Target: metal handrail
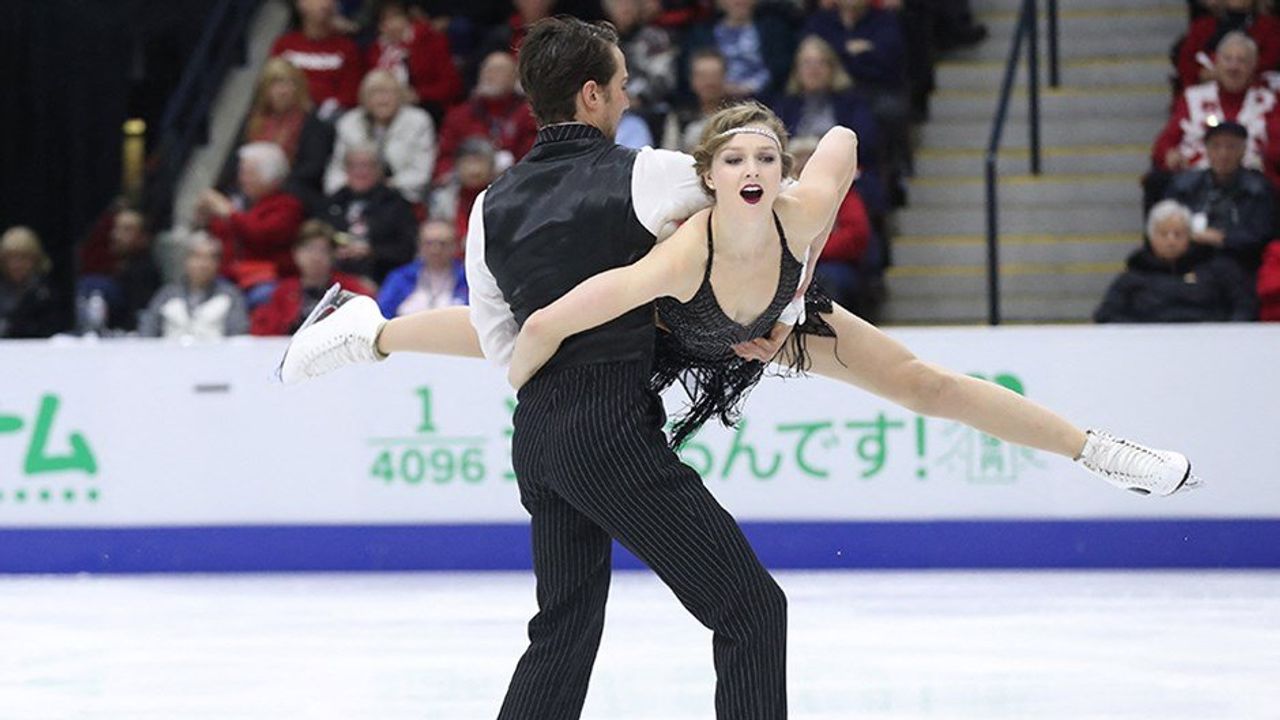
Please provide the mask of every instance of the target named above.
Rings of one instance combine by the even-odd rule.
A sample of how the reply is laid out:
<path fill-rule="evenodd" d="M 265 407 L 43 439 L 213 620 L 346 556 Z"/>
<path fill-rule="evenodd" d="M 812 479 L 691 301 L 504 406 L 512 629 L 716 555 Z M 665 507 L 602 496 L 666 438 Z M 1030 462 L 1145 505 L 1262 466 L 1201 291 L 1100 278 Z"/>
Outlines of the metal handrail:
<path fill-rule="evenodd" d="M 159 140 L 152 155 L 147 181 L 147 212 L 157 227 L 166 226 L 172 214 L 175 189 L 184 167 L 196 144 L 205 142 L 210 114 L 217 89 L 231 67 L 244 61 L 247 30 L 256 9 L 262 0 L 217 0 L 206 19 L 203 32 L 180 80 L 179 85 L 167 104 L 156 136 Z"/>
<path fill-rule="evenodd" d="M 998 183 L 998 156 L 1024 35 L 1027 41 L 1028 87 L 1028 116 L 1031 172 L 1038 176 L 1042 173 L 1039 59 L 1039 36 L 1037 0 L 1022 0 L 1002 83 L 992 128 L 985 156 L 988 303 L 988 323 L 993 326 L 1000 324 L 999 249 L 997 197 Z M 1058 33 L 1057 0 L 1048 0 L 1048 41 L 1050 85 L 1057 88 L 1060 83 L 1057 37 Z"/>

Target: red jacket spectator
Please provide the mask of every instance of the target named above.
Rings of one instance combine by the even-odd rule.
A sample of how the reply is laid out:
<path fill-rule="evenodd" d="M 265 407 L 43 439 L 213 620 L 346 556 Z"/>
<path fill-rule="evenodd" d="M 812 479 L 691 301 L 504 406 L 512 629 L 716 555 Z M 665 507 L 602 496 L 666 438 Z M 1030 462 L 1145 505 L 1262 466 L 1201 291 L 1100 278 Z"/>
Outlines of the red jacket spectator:
<path fill-rule="evenodd" d="M 358 103 L 358 90 L 360 81 L 363 76 L 363 65 L 358 48 L 352 40 L 344 36 L 332 35 L 318 39 L 310 38 L 300 30 L 286 33 L 277 39 L 271 51 L 271 56 L 281 56 L 306 74 L 311 98 L 317 105 L 322 106 L 330 100 L 345 108 L 355 107 Z"/>
<path fill-rule="evenodd" d="M 258 307 L 252 312 L 250 334 L 260 336 L 291 335 L 301 323 L 301 312 L 303 304 L 303 289 L 299 278 L 293 277 L 280 281 L 268 302 Z M 328 282 L 319 288 L 319 292 L 323 294 L 324 289 L 336 282 L 345 290 L 373 297 L 373 291 L 357 277 L 339 272 L 334 272 Z"/>
<path fill-rule="evenodd" d="M 445 118 L 439 138 L 439 150 L 435 176 L 441 180 L 452 168 L 456 151 L 462 142 L 469 137 L 482 137 L 490 140 L 497 150 L 511 153 L 510 163 L 498 163 L 501 169 L 522 158 L 532 147 L 537 137 L 537 124 L 527 101 L 513 93 L 499 97 L 474 97 L 450 110 Z"/>
<path fill-rule="evenodd" d="M 1176 102 L 1167 124 L 1155 141 L 1152 152 L 1153 166 L 1159 170 L 1176 172 L 1188 168 L 1203 169 L 1208 167 L 1204 144 L 1204 134 L 1209 125 L 1225 120 L 1231 120 L 1244 126 L 1249 132 L 1249 142 L 1244 163 L 1245 167 L 1262 170 L 1268 142 L 1268 117 L 1277 104 L 1277 98 L 1270 89 L 1260 85 L 1250 86 L 1239 92 L 1229 91 L 1216 82 L 1193 85 L 1185 90 Z M 1171 167 L 1168 160 L 1170 150 L 1178 149 L 1182 167 Z"/>
<path fill-rule="evenodd" d="M 1192 22 L 1187 35 L 1179 48 L 1177 63 L 1178 76 L 1183 88 L 1203 82 L 1201 76 L 1202 66 L 1196 58 L 1197 53 L 1203 52 L 1212 61 L 1216 50 L 1209 45 L 1218 34 L 1218 18 L 1210 15 L 1202 17 Z M 1258 45 L 1258 67 L 1260 71 L 1275 70 L 1280 62 L 1280 19 L 1267 14 L 1255 14 L 1245 31 Z"/>
<path fill-rule="evenodd" d="M 208 224 L 208 231 L 223 242 L 222 265 L 219 273 L 235 280 L 243 287 L 280 277 L 295 275 L 296 269 L 292 255 L 292 246 L 304 216 L 303 204 L 292 195 L 279 190 L 263 197 L 246 210 L 232 213 L 225 217 L 212 217 Z"/>
<path fill-rule="evenodd" d="M 867 248 L 871 235 L 871 226 L 865 206 L 856 190 L 850 189 L 838 211 L 833 228 L 820 256 L 820 261 L 836 261 L 856 263 L 862 258 Z"/>
<path fill-rule="evenodd" d="M 1271 242 L 1264 252 L 1262 263 L 1258 273 L 1257 282 L 1257 293 L 1259 301 L 1259 319 L 1263 321 L 1280 322 L 1280 242 Z"/>
<path fill-rule="evenodd" d="M 452 104 L 462 92 L 461 79 L 453 60 L 447 35 L 435 30 L 428 22 L 414 21 L 410 25 L 401 42 L 392 44 L 384 42 L 381 36 L 369 49 L 367 56 L 367 65 L 369 69 L 379 68 L 391 70 L 402 82 L 411 87 L 417 95 L 419 103 L 434 105 L 442 109 Z"/>

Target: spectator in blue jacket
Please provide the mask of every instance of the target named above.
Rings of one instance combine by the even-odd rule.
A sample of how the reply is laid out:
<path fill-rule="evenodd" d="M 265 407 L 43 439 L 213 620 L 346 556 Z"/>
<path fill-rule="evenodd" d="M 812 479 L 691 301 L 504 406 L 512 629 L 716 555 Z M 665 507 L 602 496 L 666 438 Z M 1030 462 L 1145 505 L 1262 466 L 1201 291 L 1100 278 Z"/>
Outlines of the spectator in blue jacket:
<path fill-rule="evenodd" d="M 788 76 L 796 40 L 795 30 L 786 17 L 774 11 L 757 10 L 757 0 L 717 0 L 722 14 L 716 21 L 693 26 L 686 37 L 684 44 L 685 55 L 682 59 L 682 79 L 687 78 L 693 51 L 708 47 L 715 47 L 725 60 L 727 95 L 738 98 L 768 97 L 782 88 Z"/>
<path fill-rule="evenodd" d="M 851 76 L 860 92 L 869 100 L 879 126 L 883 131 L 885 160 L 896 184 L 898 175 L 909 171 L 912 165 L 909 136 L 910 104 L 905 72 L 907 64 L 905 39 L 896 13 L 872 7 L 870 0 L 836 0 L 834 9 L 815 12 L 809 19 L 804 29 L 804 35 L 816 35 L 826 41 L 835 51 L 847 73 Z"/>
<path fill-rule="evenodd" d="M 440 220 L 430 220 L 422 224 L 419 234 L 419 259 L 392 271 L 387 277 L 378 295 L 378 303 L 383 315 L 390 318 L 423 310 L 468 304 L 468 292 L 463 261 L 459 257 L 459 242 L 452 223 Z"/>
<path fill-rule="evenodd" d="M 872 215 L 883 215 L 888 207 L 882 178 L 878 126 L 869 104 L 854 88 L 852 81 L 841 65 L 832 47 L 818 36 L 809 36 L 800 43 L 785 94 L 772 103 L 774 110 L 786 126 L 791 137 L 820 137 L 837 124 L 849 128 L 858 134 L 859 173 L 856 185 L 858 192 Z"/>

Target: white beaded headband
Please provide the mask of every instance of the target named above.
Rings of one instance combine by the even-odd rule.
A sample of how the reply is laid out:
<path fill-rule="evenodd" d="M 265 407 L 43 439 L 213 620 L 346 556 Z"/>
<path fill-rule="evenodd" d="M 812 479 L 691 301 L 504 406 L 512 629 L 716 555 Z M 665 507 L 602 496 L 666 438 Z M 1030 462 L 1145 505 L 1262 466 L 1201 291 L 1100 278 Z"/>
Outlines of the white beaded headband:
<path fill-rule="evenodd" d="M 719 133 L 715 138 L 721 138 L 744 133 L 756 134 L 767 138 L 773 141 L 781 151 L 782 144 L 778 136 L 772 131 L 768 129 L 754 126 L 739 126 Z"/>

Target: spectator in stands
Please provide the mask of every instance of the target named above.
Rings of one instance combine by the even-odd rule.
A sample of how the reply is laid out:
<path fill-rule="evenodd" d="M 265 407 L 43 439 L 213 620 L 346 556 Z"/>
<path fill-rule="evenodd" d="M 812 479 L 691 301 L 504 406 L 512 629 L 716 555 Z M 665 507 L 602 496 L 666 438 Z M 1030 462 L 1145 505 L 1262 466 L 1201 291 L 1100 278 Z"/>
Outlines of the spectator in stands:
<path fill-rule="evenodd" d="M 34 231 L 27 227 L 17 226 L 8 229 L 0 237 L 0 338 L 48 338 L 60 329 L 60 309 L 46 279 L 51 263 Z"/>
<path fill-rule="evenodd" d="M 235 285 L 218 277 L 222 248 L 220 242 L 203 232 L 197 232 L 190 237 L 186 249 L 182 279 L 161 288 L 151 300 L 139 323 L 139 331 L 142 336 L 204 340 L 247 334 L 249 325 L 244 297 Z"/>
<path fill-rule="evenodd" d="M 410 18 L 407 0 L 381 0 L 377 7 L 378 38 L 368 50 L 367 67 L 390 70 L 400 82 L 411 89 L 416 103 L 431 114 L 434 121 L 439 122 L 447 109 L 458 99 L 462 91 L 461 77 L 454 63 L 448 37 L 424 20 Z"/>
<path fill-rule="evenodd" d="M 619 37 L 619 46 L 625 57 L 629 77 L 627 87 L 631 102 L 631 110 L 648 120 L 666 112 L 674 89 L 676 50 L 669 33 L 665 30 L 645 23 L 642 16 L 644 0 L 604 0 L 603 6 L 607 19 L 616 27 Z"/>
<path fill-rule="evenodd" d="M 478 51 L 472 58 L 469 81 L 476 77 L 476 69 L 495 52 L 504 52 L 517 56 L 529 27 L 539 20 L 551 16 L 556 8 L 557 0 L 512 0 L 511 6 L 514 10 L 505 22 L 491 29 L 479 44 Z"/>
<path fill-rule="evenodd" d="M 459 242 L 452 223 L 430 219 L 420 227 L 418 259 L 389 274 L 378 296 L 378 303 L 384 316 L 391 317 L 410 314 L 422 310 L 467 304 L 468 294 L 463 261 L 459 257 Z"/>
<path fill-rule="evenodd" d="M 1280 241 L 1272 241 L 1264 248 L 1261 265 L 1259 269 L 1256 288 L 1259 304 L 1259 318 L 1264 321 L 1273 322 L 1280 322 Z"/>
<path fill-rule="evenodd" d="M 382 165 L 376 146 L 367 143 L 348 146 L 343 160 L 346 184 L 327 200 L 324 218 L 339 233 L 335 256 L 339 270 L 381 282 L 387 272 L 409 261 L 414 255 L 417 222 L 413 208 L 405 198 L 384 183 Z"/>
<path fill-rule="evenodd" d="M 431 219 L 453 224 L 458 238 L 466 237 L 468 223 L 475 198 L 497 178 L 497 171 L 494 148 L 485 138 L 473 137 L 464 141 L 457 151 L 453 171 L 446 176 L 443 182 L 433 189 L 430 208 L 428 214 Z"/>
<path fill-rule="evenodd" d="M 408 89 L 388 70 L 373 70 L 365 77 L 360 86 L 360 107 L 347 112 L 338 120 L 335 146 L 325 177 L 326 194 L 334 194 L 347 183 L 343 162 L 348 149 L 354 145 L 372 143 L 379 148 L 381 158 L 388 169 L 386 182 L 412 203 L 424 202 L 428 183 L 432 176 L 436 157 L 436 134 L 434 122 L 425 111 L 411 104 Z"/>
<path fill-rule="evenodd" d="M 1251 276 L 1257 268 L 1263 246 L 1272 239 L 1274 204 L 1272 187 L 1262 173 L 1242 167 L 1248 135 L 1246 129 L 1237 123 L 1226 121 L 1208 129 L 1204 137 L 1209 169 L 1191 170 L 1176 175 L 1171 182 L 1166 196 L 1188 207 L 1193 214 L 1191 241 L 1223 251 L 1238 262 L 1247 275 Z"/>
<path fill-rule="evenodd" d="M 642 7 L 642 16 L 645 22 L 667 30 L 680 36 L 690 26 L 708 20 L 713 14 L 715 9 L 712 0 L 644 0 Z"/>
<path fill-rule="evenodd" d="M 1215 57 L 1218 44 L 1229 32 L 1243 32 L 1255 41 L 1258 49 L 1257 68 L 1258 72 L 1276 70 L 1280 62 L 1280 20 L 1260 10 L 1258 0 L 1224 0 L 1221 14 L 1204 16 L 1192 22 L 1189 31 L 1179 47 L 1177 57 L 1177 70 L 1179 82 L 1183 88 L 1220 79 Z"/>
<path fill-rule="evenodd" d="M 298 69 L 281 58 L 271 58 L 265 63 L 245 125 L 242 143 L 271 142 L 281 147 L 292 168 L 286 184 L 288 191 L 304 202 L 310 212 L 319 211 L 323 198 L 323 177 L 334 142 L 334 128 L 314 111 L 305 76 Z M 233 156 L 225 165 L 218 186 L 228 192 L 235 188 L 236 164 Z"/>
<path fill-rule="evenodd" d="M 893 12 L 873 7 L 870 0 L 836 0 L 834 9 L 815 12 L 808 20 L 803 33 L 821 37 L 835 52 L 862 95 L 868 99 L 882 136 L 882 149 L 890 187 L 895 189 L 894 204 L 901 204 L 900 176 L 909 171 L 912 165 L 909 134 L 910 100 L 906 85 L 906 46 L 898 18 Z"/>
<path fill-rule="evenodd" d="M 837 212 L 834 224 L 827 241 L 822 250 L 815 272 L 824 289 L 840 304 L 855 311 L 865 310 L 873 300 L 872 294 L 878 291 L 883 270 L 880 242 L 874 231 L 866 208 L 856 186 L 851 188 Z M 818 145 L 818 136 L 801 136 L 793 139 L 788 146 L 794 158 L 794 173 L 798 176 Z"/>
<path fill-rule="evenodd" d="M 725 62 L 723 56 L 715 48 L 704 48 L 694 52 L 690 58 L 688 82 L 696 99 L 693 103 L 678 108 L 667 116 L 662 146 L 669 149 L 690 152 L 697 146 L 706 120 L 722 106 L 728 98 L 725 77 Z"/>
<path fill-rule="evenodd" d="M 299 272 L 297 276 L 280 280 L 268 302 L 253 310 L 251 316 L 251 334 L 256 335 L 289 335 L 296 331 L 330 286 L 337 282 L 344 290 L 371 296 L 373 292 L 360 279 L 334 270 L 336 239 L 334 229 L 320 220 L 309 220 L 300 227 L 293 249 L 294 261 Z"/>
<path fill-rule="evenodd" d="M 295 0 L 301 28 L 283 34 L 273 45 L 271 56 L 281 56 L 306 74 L 312 101 L 318 104 L 322 118 L 333 118 L 341 108 L 354 108 L 358 100 L 357 90 L 364 70 L 358 47 L 352 40 L 336 32 L 334 22 L 336 7 L 334 0 Z"/>
<path fill-rule="evenodd" d="M 1164 200 L 1153 206 L 1147 224 L 1148 241 L 1127 259 L 1127 270 L 1112 283 L 1093 318 L 1100 323 L 1196 322 L 1248 321 L 1256 315 L 1256 301 L 1242 273 L 1233 261 L 1219 255 L 1211 248 L 1191 242 L 1192 216 L 1187 208 L 1172 200 Z"/>
<path fill-rule="evenodd" d="M 474 90 L 468 100 L 450 110 L 446 116 L 440 139 L 440 157 L 436 171 L 436 181 L 442 181 L 452 168 L 452 162 L 461 143 L 469 137 L 487 138 L 497 150 L 496 160 L 499 173 L 524 156 L 533 146 L 537 133 L 537 125 L 528 102 L 516 92 L 518 78 L 516 62 L 509 52 L 494 52 L 485 58 Z"/>
<path fill-rule="evenodd" d="M 704 47 L 715 47 L 725 60 L 726 93 L 735 98 L 767 97 L 781 89 L 789 73 L 796 41 L 794 28 L 774 11 L 757 10 L 757 0 L 717 0 L 722 14 L 718 20 L 692 26 L 684 42 L 685 51 L 690 53 Z M 687 60 L 682 66 L 689 68 Z"/>
<path fill-rule="evenodd" d="M 220 273 L 246 292 L 246 298 L 251 309 L 266 300 L 277 280 L 297 274 L 290 248 L 304 217 L 303 203 L 282 188 L 290 168 L 283 151 L 273 143 L 257 142 L 243 146 L 239 151 L 239 185 L 248 205 L 241 210 L 223 194 L 213 190 L 205 191 L 196 206 L 196 220 L 223 243 Z"/>
<path fill-rule="evenodd" d="M 122 332 L 131 332 L 137 329 L 138 318 L 161 283 L 160 273 L 152 256 L 151 238 L 145 226 L 145 219 L 138 211 L 125 208 L 114 215 L 110 237 L 112 264 L 108 273 L 96 274 L 83 274 L 77 279 L 77 302 L 84 302 L 96 294 L 107 303 L 108 317 L 104 327 L 91 328 L 95 331 L 110 330 Z"/>
<path fill-rule="evenodd" d="M 1167 124 L 1155 141 L 1152 152 L 1153 168 L 1144 181 L 1146 206 L 1163 196 L 1172 174 L 1189 169 L 1206 169 L 1208 164 L 1204 140 L 1207 129 L 1223 121 L 1233 121 L 1245 127 L 1249 135 L 1243 165 L 1248 168 L 1263 170 L 1268 144 L 1268 116 L 1276 106 L 1276 95 L 1269 88 L 1252 84 L 1257 61 L 1257 45 L 1246 35 L 1238 31 L 1227 34 L 1218 45 L 1216 58 L 1217 80 L 1186 88 L 1177 100 Z"/>
<path fill-rule="evenodd" d="M 864 98 L 855 91 L 851 80 L 840 64 L 833 49 L 820 37 L 808 36 L 800 43 L 785 95 L 775 100 L 772 106 L 793 137 L 811 136 L 820 137 L 837 124 L 847 127 L 858 133 L 859 171 L 857 185 L 859 194 L 873 212 L 881 216 L 888 208 L 880 170 L 878 129 L 874 115 Z"/>

